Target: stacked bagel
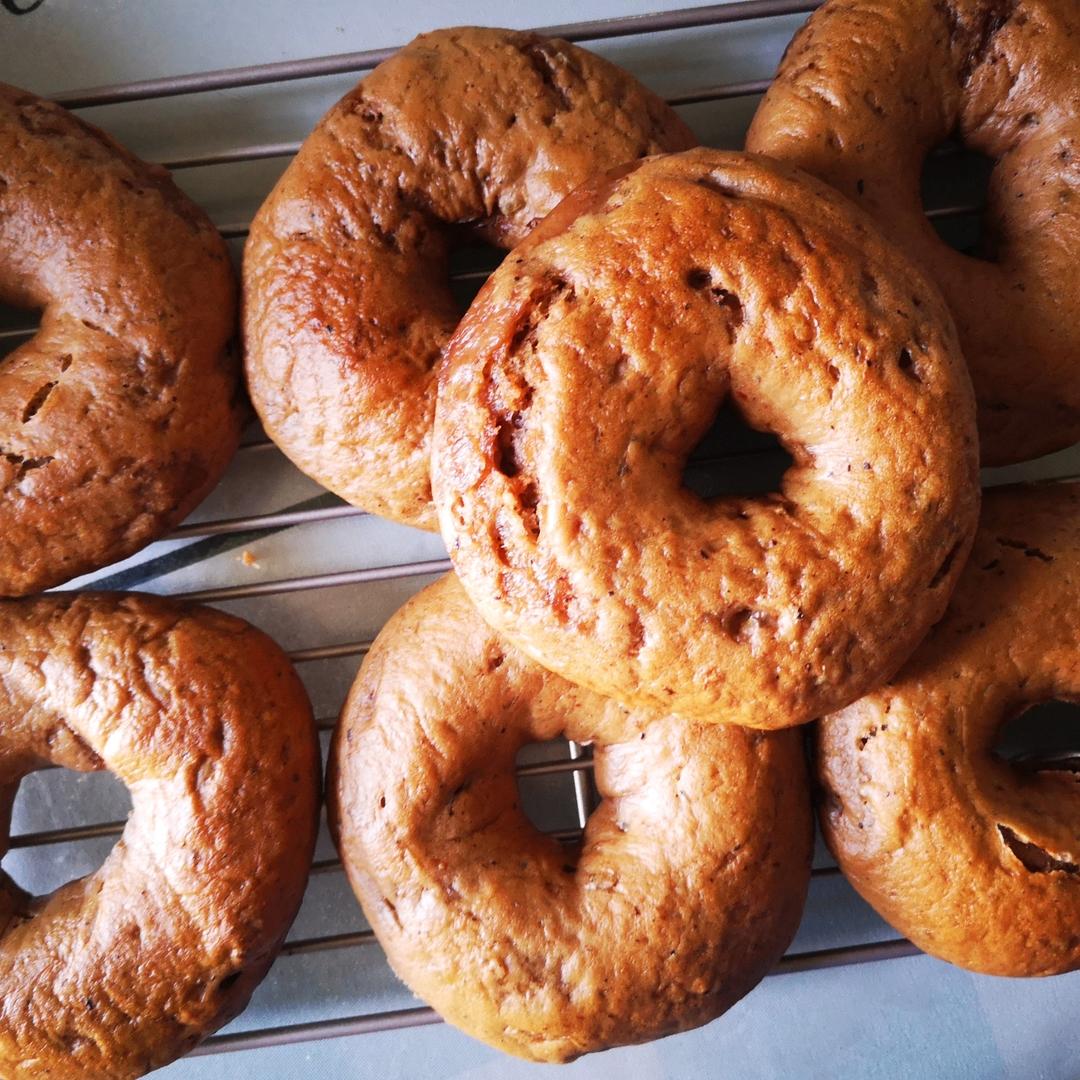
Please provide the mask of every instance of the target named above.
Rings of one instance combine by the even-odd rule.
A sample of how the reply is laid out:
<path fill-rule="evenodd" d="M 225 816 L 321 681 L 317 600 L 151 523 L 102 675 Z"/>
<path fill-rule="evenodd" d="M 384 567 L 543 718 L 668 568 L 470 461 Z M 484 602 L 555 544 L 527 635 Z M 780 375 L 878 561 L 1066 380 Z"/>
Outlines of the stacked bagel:
<path fill-rule="evenodd" d="M 351 883 L 397 974 L 452 1023 L 506 1052 L 552 1063 L 698 1026 L 724 1013 L 774 967 L 795 934 L 809 882 L 815 788 L 823 831 L 844 873 L 883 915 L 926 951 L 981 972 L 1044 975 L 1080 967 L 1080 797 L 1075 760 L 1008 764 L 993 753 L 1001 725 L 1043 700 L 1080 701 L 1080 490 L 1067 485 L 979 493 L 979 463 L 1023 460 L 1080 438 L 1080 277 L 1071 255 L 1080 236 L 1080 19 L 1071 0 L 827 0 L 790 47 L 740 154 L 700 148 L 675 112 L 620 69 L 571 44 L 526 33 L 465 27 L 423 35 L 376 69 L 324 117 L 257 214 L 245 252 L 242 325 L 247 389 L 268 433 L 299 467 L 358 507 L 442 534 L 455 568 L 390 619 L 364 661 L 335 731 L 328 776 L 329 819 Z M 176 1058 L 240 1010 L 269 966 L 299 905 L 313 850 L 320 774 L 310 703 L 278 646 L 235 618 L 146 597 L 29 595 L 132 552 L 180 520 L 225 469 L 239 430 L 232 280 L 220 237 L 164 176 L 54 105 L 0 86 L 0 299 L 45 310 L 41 329 L 0 370 L 0 594 L 0 655 L 0 815 L 7 821 L 18 780 L 43 764 L 110 769 L 133 787 L 136 807 L 122 840 L 99 873 L 39 899 L 0 878 L 0 1066 L 8 1076 L 136 1076 Z M 933 237 L 916 199 L 922 158 L 950 132 L 997 160 L 989 203 L 993 245 L 976 260 Z M 521 747 L 559 737 L 593 745 L 598 807 L 573 845 L 540 834 L 523 815 L 513 771 Z M 725 402 L 780 441 L 792 461 L 776 493 L 702 498 L 683 483 L 683 469 Z M 462 316 L 449 289 L 450 257 L 464 236 L 510 251 Z M 810 768 L 802 735 L 814 721 Z"/>

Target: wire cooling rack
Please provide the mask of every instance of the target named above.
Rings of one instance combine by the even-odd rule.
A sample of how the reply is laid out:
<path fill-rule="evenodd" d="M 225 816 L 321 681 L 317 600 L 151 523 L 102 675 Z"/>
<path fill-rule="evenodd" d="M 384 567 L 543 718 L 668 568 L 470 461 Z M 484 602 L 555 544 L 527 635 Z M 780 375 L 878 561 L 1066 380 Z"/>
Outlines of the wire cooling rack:
<path fill-rule="evenodd" d="M 450 567 L 437 539 L 396 528 L 387 541 L 364 513 L 319 490 L 298 475 L 260 431 L 251 428 L 221 489 L 167 540 L 77 585 L 158 590 L 237 611 L 289 643 L 299 634 L 311 634 L 289 650 L 313 694 L 324 739 L 333 726 L 342 696 L 377 627 L 404 598 Z M 359 924 L 360 912 L 339 881 L 327 896 L 319 883 L 344 877 L 323 830 L 304 911 L 267 982 L 278 981 L 271 1006 L 256 1005 L 223 1033 L 204 1042 L 192 1057 L 431 1024 L 439 1019 L 431 1009 L 409 1003 L 371 1010 L 361 990 L 326 1011 L 343 1014 L 311 1018 L 301 981 L 286 970 L 301 957 L 353 950 L 357 966 L 384 964 L 371 931 L 361 925 L 323 933 L 305 932 L 304 926 L 325 927 L 338 916 Z M 110 107 L 364 73 L 395 51 L 382 48 L 101 86 L 53 95 L 71 109 L 94 110 L 93 121 L 109 128 Z M 15 816 L 23 828 L 12 836 L 6 866 L 34 881 L 51 851 L 58 853 L 47 870 L 62 880 L 93 867 L 124 827 L 122 793 L 107 791 L 97 805 L 120 807 L 111 819 L 89 824 L 42 828 L 57 813 L 70 812 L 72 777 L 34 776 L 35 791 L 21 793 Z M 564 743 L 533 748 L 517 766 L 525 805 L 544 830 L 569 843 L 579 838 L 593 805 L 588 748 Z M 805 14 L 819 5 L 813 0 L 746 0 L 732 3 L 539 28 L 541 32 L 585 43 L 631 38 L 647 50 L 662 50 L 664 34 Z M 795 945 L 773 974 L 797 972 L 910 956 L 918 950 L 864 913 L 857 940 L 812 949 Z M 775 446 L 747 432 L 698 449 L 691 468 L 754 485 L 783 467 Z M 270 161 L 282 168 L 300 141 L 235 142 L 209 152 L 162 154 L 161 162 L 178 174 Z M 959 244 L 977 222 L 981 203 L 976 183 L 941 183 L 927 194 L 928 216 Z M 769 84 L 766 78 L 688 87 L 665 95 L 676 107 L 752 102 Z M 292 571 L 296 548 L 316 529 L 330 568 L 304 574 Z M 1021 475 L 1059 479 L 1075 476 L 1075 456 L 1060 456 L 1034 470 L 998 470 L 987 482 Z M 819 887 L 829 882 L 845 887 L 835 866 L 820 849 L 814 867 L 809 912 L 829 903 Z M 24 317 L 0 312 L 0 356 L 35 332 Z M 456 268 L 458 289 L 474 290 L 490 270 L 491 258 L 480 256 Z M 219 218 L 219 227 L 238 255 L 249 222 Z M 327 634 L 366 620 L 366 634 L 325 644 Z M 259 173 L 251 193 L 255 205 L 269 187 Z M 287 601 L 303 597 L 303 616 Z M 954 155 L 957 149 L 945 147 L 938 157 Z M 284 548 L 270 541 L 291 538 Z M 354 607 L 366 615 L 350 620 Z"/>

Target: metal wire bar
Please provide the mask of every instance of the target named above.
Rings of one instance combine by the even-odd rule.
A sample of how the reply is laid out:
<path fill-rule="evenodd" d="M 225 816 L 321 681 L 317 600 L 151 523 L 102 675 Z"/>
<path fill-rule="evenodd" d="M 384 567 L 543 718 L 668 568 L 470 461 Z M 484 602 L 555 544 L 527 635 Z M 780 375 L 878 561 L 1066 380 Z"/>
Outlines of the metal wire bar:
<path fill-rule="evenodd" d="M 327 858 L 313 862 L 310 873 L 315 876 L 339 871 L 343 869 L 341 858 Z M 834 864 L 829 866 L 815 867 L 811 872 L 811 877 L 816 880 L 837 877 L 841 875 L 840 868 Z M 579 838 L 580 834 L 575 831 L 575 837 Z"/>
<path fill-rule="evenodd" d="M 126 819 L 94 824 L 19 834 L 11 837 L 8 846 L 10 851 L 97 839 L 120 837 L 126 825 Z M 571 772 L 576 776 L 590 773 L 593 769 L 592 759 L 571 759 L 517 766 L 515 772 L 518 779 Z M 571 829 L 543 831 L 546 835 L 562 843 L 579 843 L 583 836 L 585 825 Z M 341 869 L 341 859 L 334 857 L 312 862 L 311 874 L 323 874 Z M 814 867 L 810 874 L 814 879 L 839 876 L 839 866 Z M 302 945 L 304 938 L 294 944 Z"/>
<path fill-rule="evenodd" d="M 252 160 L 256 157 L 266 157 L 279 156 L 275 153 L 259 153 L 259 151 L 277 148 L 283 153 L 292 153 L 299 144 L 274 144 L 263 147 L 253 147 L 231 153 L 235 155 L 252 151 L 252 158 L 229 156 L 230 151 L 197 159 L 184 159 L 168 164 L 172 168 L 192 167 L 196 164 L 215 164 L 230 161 Z M 986 208 L 981 205 L 964 204 L 929 209 L 924 212 L 929 220 L 945 220 L 982 214 Z M 249 234 L 250 222 L 219 224 L 218 229 L 224 239 L 243 239 Z M 462 271 L 450 274 L 451 281 L 483 281 L 493 272 L 493 268 Z M 31 336 L 36 333 L 37 327 L 19 327 L 0 330 L 0 342 Z M 696 101 L 716 100 L 716 98 L 694 96 L 694 92 L 671 99 L 676 104 L 686 104 Z M 267 449 L 273 445 L 269 439 L 259 439 L 242 445 L 241 450 Z M 742 88 L 768 86 L 768 80 L 737 85 Z M 737 89 L 735 87 L 713 89 Z M 745 92 L 761 92 L 757 89 Z"/>
<path fill-rule="evenodd" d="M 241 442 L 238 452 L 253 451 L 262 451 L 276 448 L 276 445 L 272 440 L 264 436 L 262 436 L 246 442 Z"/>
<path fill-rule="evenodd" d="M 192 1051 L 192 1057 L 242 1050 L 281 1046 L 301 1042 L 401 1029 L 443 1022 L 431 1008 L 415 1007 L 365 1015 L 274 1027 L 213 1037 Z M 784 957 L 770 975 L 788 974 L 918 955 L 920 951 L 908 941 L 902 939 L 795 954 Z"/>
<path fill-rule="evenodd" d="M 399 46 L 326 56 L 246 66 L 73 90 L 54 96 L 53 100 L 71 109 L 156 99 L 357 72 L 371 69 L 397 52 Z M 813 11 L 822 0 L 744 0 L 738 3 L 716 4 L 656 13 L 538 27 L 535 32 L 572 41 L 591 41 L 725 24 Z"/>
<path fill-rule="evenodd" d="M 763 94 L 772 82 L 771 78 L 723 84 L 689 90 L 669 96 L 666 100 L 672 107 L 735 99 Z"/>
<path fill-rule="evenodd" d="M 440 1016 L 428 1007 L 413 1008 L 328 1020 L 312 1021 L 301 1024 L 281 1026 L 212 1037 L 195 1048 L 188 1056 L 195 1057 L 220 1053 L 280 1046 L 352 1035 L 358 1035 L 409 1028 L 443 1022 Z"/>
<path fill-rule="evenodd" d="M 924 215 L 931 220 L 942 220 L 982 214 L 986 207 L 979 205 L 956 205 L 946 207 L 927 209 Z"/>
<path fill-rule="evenodd" d="M 980 205 L 967 204 L 928 209 L 925 213 L 928 219 L 935 220 L 941 220 L 981 214 L 986 208 Z M 218 226 L 220 234 L 227 239 L 234 239 L 245 237 L 249 230 L 249 223 L 230 223 Z M 463 275 L 456 275 L 457 279 L 463 279 Z M 475 276 L 478 272 L 472 272 Z"/>
<path fill-rule="evenodd" d="M 288 655 L 290 660 L 294 663 L 301 663 L 352 656 L 363 656 L 368 652 L 372 644 L 370 640 L 356 642 L 348 642 L 291 651 Z"/>
<path fill-rule="evenodd" d="M 786 955 L 771 974 L 789 974 L 920 955 L 922 951 L 905 938 L 861 945 L 847 946 Z"/>
<path fill-rule="evenodd" d="M 263 160 L 294 155 L 300 149 L 301 141 L 280 142 L 256 144 L 218 151 L 212 151 L 199 155 L 176 158 L 159 162 L 164 167 L 174 171 L 203 167 Z"/>
<path fill-rule="evenodd" d="M 126 819 L 109 821 L 90 825 L 69 827 L 18 834 L 10 837 L 9 850 L 13 850 L 107 837 L 118 837 L 126 826 Z M 517 766 L 516 772 L 519 777 L 525 777 L 567 772 L 585 772 L 593 770 L 592 759 L 571 759 Z M 548 834 L 560 840 L 580 838 L 580 829 L 552 832 Z"/>
<path fill-rule="evenodd" d="M 172 532 L 167 539 L 184 539 L 225 534 L 260 531 L 361 516 L 367 513 L 359 508 L 344 504 L 335 507 L 256 514 L 240 517 L 185 524 Z M 771 447 L 755 447 L 691 457 L 687 466 L 700 468 L 750 457 L 768 457 L 777 455 L 780 451 Z M 242 449 L 251 450 L 271 449 L 274 445 L 269 439 L 246 444 Z M 1069 474 L 1058 477 L 1053 477 L 1037 482 L 1054 483 L 1080 479 L 1080 474 Z"/>
<path fill-rule="evenodd" d="M 194 602 L 213 603 L 264 596 L 398 579 L 406 577 L 445 573 L 452 568 L 449 559 L 412 562 L 389 566 L 298 577 L 265 582 L 197 590 L 176 594 L 176 598 Z"/>
<path fill-rule="evenodd" d="M 309 524 L 345 518 L 364 516 L 367 512 L 357 507 L 344 505 L 335 507 L 271 513 L 185 524 L 172 532 L 167 539 L 185 539 L 233 533 L 265 531 L 277 528 Z M 700 468 L 746 457 L 765 457 L 777 455 L 778 451 L 769 447 L 726 451 L 726 452 L 691 458 L 687 465 Z M 1031 483 L 1059 483 L 1080 480 L 1080 473 L 1045 478 Z M 273 441 L 267 440 L 248 444 L 241 449 L 262 450 L 274 448 Z"/>
<path fill-rule="evenodd" d="M 294 156 L 299 150 L 303 141 L 292 141 L 255 144 L 160 161 L 161 165 L 173 171 Z M 772 78 L 767 78 L 695 88 L 670 95 L 665 100 L 674 107 L 736 99 L 764 94 L 772 83 Z M 931 156 L 953 156 L 963 151 L 961 144 L 936 147 Z"/>
<path fill-rule="evenodd" d="M 589 817 L 594 809 L 592 801 L 589 778 L 586 772 L 581 769 L 575 769 L 572 774 L 572 779 L 579 826 L 584 829 Z M 584 746 L 573 740 L 568 740 L 568 750 L 571 761 L 578 761 L 589 756 L 590 752 Z"/>
<path fill-rule="evenodd" d="M 361 516 L 367 512 L 353 506 L 344 504 L 339 506 L 293 511 L 276 512 L 200 522 L 185 523 L 172 531 L 166 539 L 186 539 L 253 531 L 259 531 Z"/>
<path fill-rule="evenodd" d="M 118 837 L 127 821 L 111 821 L 90 825 L 69 827 L 15 835 L 9 839 L 8 849 L 12 850 L 106 837 Z"/>
<path fill-rule="evenodd" d="M 519 778 L 552 775 L 571 772 L 576 776 L 592 772 L 595 763 L 591 757 L 583 756 L 583 749 L 578 743 L 569 742 L 571 758 L 554 761 L 532 763 L 517 766 L 516 773 Z M 580 825 L 584 829 L 584 821 Z M 579 821 L 581 815 L 579 806 Z"/>
<path fill-rule="evenodd" d="M 255 144 L 166 160 L 158 163 L 173 171 L 240 163 L 292 156 L 300 150 L 301 140 Z M 771 83 L 772 79 L 760 79 L 726 84 L 720 84 L 695 88 L 667 97 L 667 103 L 673 107 L 742 98 L 764 93 Z"/>
<path fill-rule="evenodd" d="M 279 953 L 279 957 L 287 957 L 307 955 L 312 953 L 375 944 L 376 940 L 374 932 L 370 930 L 363 930 L 298 940 L 285 943 Z"/>
<path fill-rule="evenodd" d="M 280 958 L 307 955 L 313 953 L 368 946 L 379 943 L 375 933 L 369 929 L 301 939 L 285 942 L 279 954 Z M 780 961 L 775 973 L 786 973 L 818 967 L 838 966 L 835 956 L 841 950 L 831 949 L 813 953 L 809 952 L 793 955 Z M 858 957 L 864 953 L 868 954 L 858 958 L 841 960 L 842 963 L 870 962 L 879 958 L 875 952 L 893 943 L 880 943 L 876 945 L 849 947 L 851 956 Z M 343 869 L 340 859 L 328 859 L 313 865 L 312 873 Z M 839 867 L 831 866 L 812 870 L 812 877 L 818 879 L 840 876 Z M 560 837 L 570 842 L 577 842 L 580 838 L 579 832 L 575 830 Z M 911 955 L 917 954 L 920 950 L 905 941 Z M 825 962 L 821 961 L 820 956 L 826 957 Z"/>

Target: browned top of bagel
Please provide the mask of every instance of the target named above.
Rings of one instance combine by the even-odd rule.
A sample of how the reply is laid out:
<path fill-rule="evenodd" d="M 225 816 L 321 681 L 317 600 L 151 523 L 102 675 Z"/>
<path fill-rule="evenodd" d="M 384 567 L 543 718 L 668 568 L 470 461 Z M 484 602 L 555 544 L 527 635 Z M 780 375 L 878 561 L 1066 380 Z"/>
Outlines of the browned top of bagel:
<path fill-rule="evenodd" d="M 302 470 L 357 506 L 412 524 L 435 528 L 428 473 L 429 438 L 434 406 L 434 367 L 461 314 L 450 292 L 448 258 L 452 242 L 466 234 L 509 248 L 576 186 L 591 176 L 643 155 L 693 146 L 694 136 L 665 103 L 612 63 L 564 41 L 500 29 L 455 28 L 422 35 L 372 72 L 320 122 L 255 218 L 245 254 L 245 344 L 248 387 L 267 432 Z"/>
<path fill-rule="evenodd" d="M 329 796 L 345 868 L 391 963 L 407 984 L 465 1031 L 511 1053 L 539 1061 L 564 1061 L 606 1047 L 644 1041 L 706 1023 L 747 993 L 779 959 L 797 927 L 809 879 L 812 830 L 801 741 L 795 732 L 760 733 L 723 725 L 702 726 L 675 717 L 626 711 L 543 670 L 489 629 L 451 575 L 414 597 L 381 631 L 350 694 L 335 738 Z M 603 800 L 590 817 L 579 849 L 539 833 L 521 812 L 513 765 L 521 745 L 562 734 L 579 741 L 596 739 L 594 778 Z"/>
<path fill-rule="evenodd" d="M 140 162 L 102 133 L 59 107 L 11 87 L 0 85 L 0 302 L 42 310 L 41 330 L 0 364 L 0 596 L 38 591 L 130 554 L 177 523 L 214 485 L 235 449 L 239 434 L 238 370 L 225 348 L 233 333 L 234 285 L 225 245 L 206 217 L 177 190 L 164 170 Z"/>
<path fill-rule="evenodd" d="M 7 816 L 20 777 L 50 762 L 78 770 L 109 769 L 129 787 L 134 808 L 121 837 L 100 870 L 45 897 L 31 898 L 0 873 L 0 1074 L 14 1077 L 129 1078 L 168 1063 L 239 1012 L 268 968 L 299 905 L 307 878 L 317 825 L 319 774 L 318 745 L 307 695 L 282 651 L 263 634 L 233 616 L 154 598 L 103 594 L 69 594 L 0 603 L 0 820 L 0 853 L 7 849 Z"/>
<path fill-rule="evenodd" d="M 497 269 L 459 327 L 441 374 L 432 473 L 444 537 L 463 585 L 488 620 L 527 654 L 564 677 L 632 705 L 665 706 L 687 717 L 773 728 L 803 722 L 859 695 L 896 670 L 944 609 L 974 531 L 979 496 L 971 389 L 948 314 L 935 288 L 876 232 L 870 220 L 824 184 L 764 159 L 708 149 L 648 160 L 634 171 L 571 196 Z M 729 394 L 752 425 L 776 432 L 795 460 L 776 495 L 702 500 L 680 484 L 683 464 Z"/>
<path fill-rule="evenodd" d="M 1080 485 L 1005 489 L 988 493 L 973 552 L 946 614 L 894 681 L 822 722 L 817 754 L 824 793 L 821 825 L 844 873 L 884 917 L 926 951 L 967 968 L 1000 975 L 1046 975 L 1080 967 L 1080 774 L 1063 767 L 1010 764 L 993 752 L 1002 726 L 1035 704 L 1056 699 L 1080 704 Z"/>
<path fill-rule="evenodd" d="M 984 463 L 995 464 L 1027 459 L 1080 440 L 1080 182 L 1080 4 L 1066 0 L 829 0 L 796 36 L 752 124 L 746 147 L 790 162 L 835 185 L 871 213 L 890 237 L 938 282 L 953 313 L 974 382 Z M 995 159 L 984 223 L 986 241 L 979 259 L 957 252 L 940 240 L 922 211 L 920 180 L 924 157 L 936 145 L 951 137 Z"/>

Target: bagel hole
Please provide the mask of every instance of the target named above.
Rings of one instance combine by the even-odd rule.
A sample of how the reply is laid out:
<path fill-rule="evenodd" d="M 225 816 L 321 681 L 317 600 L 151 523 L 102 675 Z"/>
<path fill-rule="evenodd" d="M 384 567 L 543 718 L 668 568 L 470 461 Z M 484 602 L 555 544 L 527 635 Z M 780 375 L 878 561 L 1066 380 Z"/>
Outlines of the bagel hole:
<path fill-rule="evenodd" d="M 985 261 L 994 261 L 992 239 L 983 225 L 983 212 L 988 200 L 990 178 L 996 163 L 993 159 L 954 140 L 949 140 L 935 148 L 925 159 L 921 179 L 921 198 L 928 220 L 944 243 L 965 255 Z"/>
<path fill-rule="evenodd" d="M 599 804 L 600 798 L 594 783 L 592 748 L 586 745 L 572 744 L 562 738 L 528 744 L 519 749 L 515 762 L 519 804 L 526 818 L 541 832 L 552 835 L 566 846 L 570 866 L 576 856 L 575 846 L 580 842 L 582 809 L 586 817 Z"/>
<path fill-rule="evenodd" d="M 460 314 L 464 315 L 480 289 L 505 256 L 505 251 L 493 245 L 482 243 L 472 236 L 467 236 L 463 242 L 452 245 L 449 261 L 450 284 L 452 296 Z"/>
<path fill-rule="evenodd" d="M 0 302 L 0 362 L 12 352 L 31 338 L 37 331 L 41 322 L 41 311 L 37 309 L 30 309 L 12 306 Z"/>
<path fill-rule="evenodd" d="M 785 449 L 774 433 L 757 430 L 749 425 L 733 401 L 728 399 L 718 411 L 711 425 L 690 454 L 682 473 L 682 486 L 705 500 L 726 496 L 755 496 L 779 491 L 785 474 L 794 462 L 792 455 Z"/>
<path fill-rule="evenodd" d="M 12 809 L 11 836 L 14 844 L 3 858 L 2 868 L 20 888 L 34 896 L 47 895 L 63 885 L 91 874 L 102 865 L 118 839 L 119 827 L 105 831 L 105 824 L 125 822 L 132 806 L 130 794 L 123 783 L 108 771 L 83 772 L 55 767 L 28 774 L 20 783 Z M 64 839 L 57 831 L 99 826 L 105 834 Z M 55 834 L 31 845 L 29 834 Z"/>
<path fill-rule="evenodd" d="M 1029 707 L 1010 719 L 1000 728 L 992 751 L 995 756 L 1025 771 L 1037 771 L 1054 765 L 1069 771 L 1080 772 L 1080 702 L 1054 700 Z"/>

